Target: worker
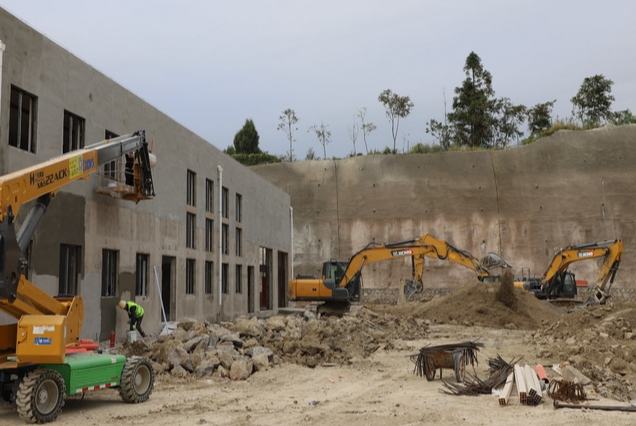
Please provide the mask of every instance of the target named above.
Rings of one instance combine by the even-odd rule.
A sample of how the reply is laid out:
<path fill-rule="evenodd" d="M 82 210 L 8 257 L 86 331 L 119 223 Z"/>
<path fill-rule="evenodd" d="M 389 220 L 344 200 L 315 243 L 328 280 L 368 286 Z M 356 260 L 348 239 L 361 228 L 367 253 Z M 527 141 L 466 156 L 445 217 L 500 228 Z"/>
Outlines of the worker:
<path fill-rule="evenodd" d="M 119 307 L 127 312 L 129 316 L 130 331 L 135 329 L 139 332 L 142 337 L 147 337 L 141 328 L 141 324 L 144 314 L 144 310 L 142 306 L 132 301 L 127 301 L 121 300 L 118 305 Z"/>

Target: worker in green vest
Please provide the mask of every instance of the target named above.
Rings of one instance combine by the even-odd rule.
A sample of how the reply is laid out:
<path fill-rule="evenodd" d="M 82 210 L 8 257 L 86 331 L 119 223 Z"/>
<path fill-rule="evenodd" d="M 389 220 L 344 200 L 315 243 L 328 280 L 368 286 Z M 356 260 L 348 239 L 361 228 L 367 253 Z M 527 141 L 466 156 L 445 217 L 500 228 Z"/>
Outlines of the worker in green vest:
<path fill-rule="evenodd" d="M 127 301 L 121 300 L 118 305 L 119 307 L 127 312 L 129 317 L 130 331 L 136 329 L 142 337 L 147 337 L 141 328 L 141 324 L 144 314 L 144 310 L 142 306 L 132 301 Z"/>

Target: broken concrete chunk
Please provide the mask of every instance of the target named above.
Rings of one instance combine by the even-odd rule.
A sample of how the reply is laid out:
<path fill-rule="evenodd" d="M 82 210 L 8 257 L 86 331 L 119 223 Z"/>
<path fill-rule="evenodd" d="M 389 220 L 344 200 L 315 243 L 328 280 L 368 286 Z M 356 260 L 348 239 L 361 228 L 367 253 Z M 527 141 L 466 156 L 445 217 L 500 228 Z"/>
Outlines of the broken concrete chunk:
<path fill-rule="evenodd" d="M 244 380 L 248 378 L 252 374 L 253 368 L 253 362 L 248 358 L 241 358 L 233 362 L 231 366 L 229 376 L 231 380 Z"/>

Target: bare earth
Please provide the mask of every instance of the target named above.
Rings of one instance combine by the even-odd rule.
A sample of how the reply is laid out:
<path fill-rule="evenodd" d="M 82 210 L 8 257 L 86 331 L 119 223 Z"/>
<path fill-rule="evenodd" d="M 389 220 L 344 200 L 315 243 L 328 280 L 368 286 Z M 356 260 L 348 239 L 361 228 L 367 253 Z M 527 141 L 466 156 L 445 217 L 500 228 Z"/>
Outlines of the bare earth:
<path fill-rule="evenodd" d="M 161 376 L 150 401 L 139 405 L 122 404 L 116 391 L 107 390 L 91 394 L 83 400 L 69 400 L 57 423 L 68 425 L 111 424 L 193 425 L 198 424 L 231 425 L 328 424 L 367 425 L 401 425 L 431 423 L 440 424 L 555 424 L 574 425 L 593 424 L 636 425 L 636 413 L 605 412 L 584 410 L 554 409 L 548 402 L 536 407 L 520 406 L 517 401 L 507 407 L 499 407 L 495 396 L 463 397 L 445 395 L 439 392 L 440 381 L 429 382 L 412 374 L 412 364 L 407 356 L 425 344 L 445 343 L 478 337 L 485 345 L 479 356 L 481 363 L 477 372 L 483 375 L 487 357 L 500 353 L 506 358 L 526 354 L 534 360 L 534 353 L 523 341 L 524 331 L 441 325 L 431 327 L 431 337 L 424 341 L 397 342 L 395 350 L 380 350 L 368 359 L 355 361 L 347 367 L 318 367 L 314 369 L 288 364 L 257 373 L 244 382 L 235 382 L 213 379 L 185 382 Z M 7 405 L 0 407 L 0 425 L 19 425 L 23 424 L 11 408 Z M 451 377 L 449 370 L 444 377 Z"/>

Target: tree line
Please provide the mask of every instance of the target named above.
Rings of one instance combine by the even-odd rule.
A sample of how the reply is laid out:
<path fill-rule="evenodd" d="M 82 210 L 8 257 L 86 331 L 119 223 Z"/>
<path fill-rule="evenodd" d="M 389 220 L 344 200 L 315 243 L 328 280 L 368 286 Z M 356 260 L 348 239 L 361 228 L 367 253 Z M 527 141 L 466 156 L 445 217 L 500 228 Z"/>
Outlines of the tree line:
<path fill-rule="evenodd" d="M 425 132 L 437 141 L 438 146 L 419 143 L 410 148 L 409 152 L 425 152 L 469 148 L 501 149 L 515 143 L 530 143 L 561 128 L 576 129 L 586 129 L 598 127 L 609 123 L 616 125 L 636 123 L 636 118 L 630 110 L 612 111 L 613 96 L 612 91 L 613 81 L 600 74 L 584 78 L 578 91 L 570 100 L 572 104 L 572 116 L 563 120 L 553 121 L 552 113 L 556 100 L 548 100 L 530 107 L 512 102 L 510 98 L 495 96 L 491 74 L 484 66 L 479 56 L 471 51 L 464 64 L 465 79 L 455 89 L 450 113 L 445 113 L 443 120 L 430 119 L 426 124 Z M 369 150 L 367 139 L 371 133 L 377 130 L 377 125 L 367 119 L 367 108 L 358 109 L 351 126 L 347 128 L 347 135 L 352 144 L 352 155 L 360 155 L 357 143 L 363 141 L 365 154 L 381 153 L 386 154 L 397 153 L 397 143 L 401 122 L 408 117 L 414 107 L 412 99 L 385 88 L 378 96 L 378 101 L 384 109 L 393 145 L 381 151 Z M 258 144 L 259 137 L 252 120 L 248 119 L 242 129 L 236 134 L 233 145 L 225 151 L 246 164 L 279 161 L 293 161 L 298 158 L 293 151 L 299 129 L 299 118 L 293 108 L 287 108 L 280 114 L 277 128 L 284 136 L 289 148 L 284 156 L 278 157 L 260 151 Z M 314 136 L 322 152 L 322 158 L 327 158 L 327 146 L 332 142 L 332 132 L 327 124 L 322 122 L 308 126 L 307 131 Z M 311 147 L 304 158 L 309 160 L 318 158 L 316 152 Z"/>

